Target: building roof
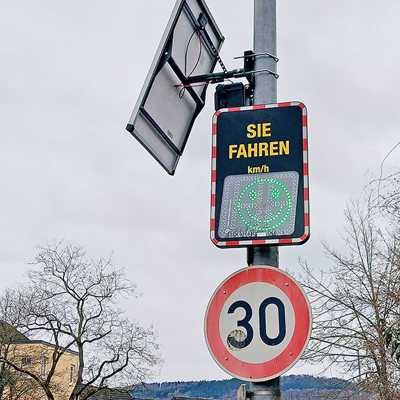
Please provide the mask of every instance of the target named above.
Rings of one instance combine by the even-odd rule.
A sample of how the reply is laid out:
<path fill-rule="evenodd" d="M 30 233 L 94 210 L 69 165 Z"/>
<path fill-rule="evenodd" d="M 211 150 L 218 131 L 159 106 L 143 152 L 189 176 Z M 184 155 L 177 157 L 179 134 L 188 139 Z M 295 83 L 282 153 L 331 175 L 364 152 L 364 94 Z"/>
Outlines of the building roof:
<path fill-rule="evenodd" d="M 5 343 L 12 343 L 25 342 L 23 343 L 29 342 L 29 341 L 28 337 L 23 334 L 16 329 L 16 328 L 9 324 L 4 321 L 0 321 L 0 342 Z"/>
<path fill-rule="evenodd" d="M 56 347 L 55 344 L 50 343 L 42 340 L 29 340 L 25 343 L 42 344 L 51 347 Z M 66 349 L 65 352 L 76 355 L 80 354 L 78 352 L 70 349 Z"/>
<path fill-rule="evenodd" d="M 131 400 L 133 399 L 131 395 L 127 392 L 122 392 L 116 389 L 110 389 L 106 388 L 97 392 L 88 398 L 88 400 Z"/>
<path fill-rule="evenodd" d="M 55 347 L 55 345 L 46 341 L 40 340 L 32 340 L 23 334 L 19 332 L 16 328 L 9 324 L 3 321 L 0 321 L 0 343 L 17 344 L 42 344 L 51 347 Z M 79 353 L 73 350 L 67 349 L 65 351 L 71 354 L 78 355 Z"/>

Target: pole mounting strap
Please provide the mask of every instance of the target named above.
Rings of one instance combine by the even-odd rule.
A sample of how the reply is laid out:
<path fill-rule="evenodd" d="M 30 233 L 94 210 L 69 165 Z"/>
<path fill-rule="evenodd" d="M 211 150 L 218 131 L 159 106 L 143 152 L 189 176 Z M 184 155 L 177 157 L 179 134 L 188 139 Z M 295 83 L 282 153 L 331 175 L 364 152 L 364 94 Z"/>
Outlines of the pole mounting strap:
<path fill-rule="evenodd" d="M 234 59 L 238 59 L 245 58 L 253 57 L 266 56 L 271 58 L 276 62 L 280 61 L 279 60 L 279 58 L 277 56 L 267 52 L 260 52 L 256 53 L 250 54 L 245 54 L 242 56 L 238 56 L 234 57 Z"/>

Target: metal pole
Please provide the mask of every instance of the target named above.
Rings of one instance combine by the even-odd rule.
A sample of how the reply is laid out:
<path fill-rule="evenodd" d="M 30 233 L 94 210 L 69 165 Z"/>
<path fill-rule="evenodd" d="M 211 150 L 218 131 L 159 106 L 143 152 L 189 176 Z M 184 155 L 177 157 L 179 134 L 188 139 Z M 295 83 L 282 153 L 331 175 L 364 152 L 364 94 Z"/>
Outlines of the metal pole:
<path fill-rule="evenodd" d="M 358 400 L 360 400 L 361 399 L 360 390 L 361 372 L 360 359 L 360 352 L 358 348 L 357 352 L 358 368 L 358 382 L 357 386 L 358 390 Z"/>
<path fill-rule="evenodd" d="M 276 0 L 254 0 L 254 52 L 257 53 L 267 52 L 273 55 L 277 55 L 276 48 Z M 273 75 L 266 73 L 255 74 L 254 105 L 261 104 L 276 103 L 277 99 L 277 84 L 276 79 Z M 254 265 L 267 265 L 279 267 L 278 247 L 270 246 L 255 246 L 247 248 L 247 261 L 249 266 Z M 252 400 L 281 400 L 280 387 L 280 377 L 264 382 L 250 383 L 250 388 Z M 255 70 L 266 69 L 276 72 L 276 63 L 273 58 L 266 56 L 257 56 L 255 60 Z"/>
<path fill-rule="evenodd" d="M 254 0 L 254 43 L 253 45 L 255 53 L 261 53 L 266 52 L 276 56 L 277 54 L 276 47 L 276 0 Z M 255 83 L 254 104 L 265 104 L 277 102 L 277 80 L 273 75 L 266 73 L 259 73 L 255 75 Z M 276 73 L 276 61 L 270 57 L 265 55 L 256 57 L 255 70 L 268 69 Z"/>

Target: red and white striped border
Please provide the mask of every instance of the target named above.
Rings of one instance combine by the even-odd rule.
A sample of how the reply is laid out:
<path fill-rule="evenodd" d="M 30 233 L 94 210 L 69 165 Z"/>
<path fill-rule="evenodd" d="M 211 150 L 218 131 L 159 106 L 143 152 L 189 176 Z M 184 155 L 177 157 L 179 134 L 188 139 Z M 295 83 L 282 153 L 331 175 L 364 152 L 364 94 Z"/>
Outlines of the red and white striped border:
<path fill-rule="evenodd" d="M 274 104 L 237 107 L 219 109 L 214 114 L 212 122 L 212 146 L 211 169 L 211 199 L 210 222 L 210 237 L 213 243 L 219 247 L 238 247 L 254 245 L 273 245 L 300 244 L 304 242 L 308 239 L 310 233 L 309 220 L 309 181 L 308 150 L 307 112 L 305 105 L 301 102 L 293 101 Z M 283 107 L 288 107 L 290 106 L 299 106 L 302 110 L 303 142 L 303 160 L 304 182 L 304 233 L 301 237 L 288 239 L 251 240 L 231 241 L 218 241 L 215 237 L 215 210 L 216 188 L 216 169 L 217 137 L 216 133 L 217 125 L 217 119 L 219 115 L 225 112 L 232 112 L 261 109 Z"/>

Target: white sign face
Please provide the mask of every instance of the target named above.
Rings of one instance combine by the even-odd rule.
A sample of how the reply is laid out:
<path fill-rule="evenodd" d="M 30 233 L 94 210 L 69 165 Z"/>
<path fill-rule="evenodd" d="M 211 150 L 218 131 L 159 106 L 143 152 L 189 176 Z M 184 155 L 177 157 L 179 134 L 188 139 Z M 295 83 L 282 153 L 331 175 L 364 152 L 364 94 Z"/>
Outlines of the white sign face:
<path fill-rule="evenodd" d="M 233 376 L 241 379 L 253 381 L 264 381 L 280 375 L 291 367 L 297 361 L 307 344 L 311 330 L 311 312 L 305 295 L 293 278 L 278 269 L 270 267 L 253 267 L 238 271 L 222 283 L 215 292 L 209 304 L 205 320 L 205 330 L 207 345 L 213 357 L 221 368 Z"/>
<path fill-rule="evenodd" d="M 229 352 L 240 360 L 251 363 L 261 363 L 275 358 L 286 348 L 292 337 L 295 323 L 293 307 L 285 293 L 278 288 L 268 283 L 262 282 L 254 282 L 241 287 L 230 296 L 223 307 L 220 317 L 220 332 L 221 338 L 225 338 Z M 238 339 L 240 344 L 247 337 L 252 333 L 252 340 L 244 347 L 234 341 L 235 337 L 243 337 L 242 341 Z M 251 317 L 248 322 L 238 326 L 238 322 L 244 321 L 248 316 L 251 311 Z M 265 314 L 265 318 L 261 322 L 259 317 L 260 312 Z M 250 307 L 245 306 L 243 298 Z M 281 321 L 284 314 L 284 323 Z"/>

